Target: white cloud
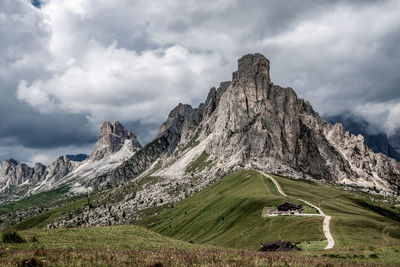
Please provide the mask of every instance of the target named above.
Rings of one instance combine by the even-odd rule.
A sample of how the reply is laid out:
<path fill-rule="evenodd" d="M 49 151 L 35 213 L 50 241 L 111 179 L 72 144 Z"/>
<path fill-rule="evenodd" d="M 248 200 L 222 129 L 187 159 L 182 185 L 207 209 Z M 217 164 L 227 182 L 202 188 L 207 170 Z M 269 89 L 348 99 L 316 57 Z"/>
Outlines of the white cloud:
<path fill-rule="evenodd" d="M 270 60 L 273 83 L 293 87 L 299 95 L 311 101 L 318 111 L 324 114 L 350 110 L 360 113 L 370 105 L 374 105 L 382 126 L 388 132 L 400 125 L 395 116 L 395 105 L 400 102 L 400 95 L 394 88 L 397 75 L 387 71 L 400 67 L 397 39 L 390 40 L 399 35 L 400 24 L 399 1 L 382 1 L 376 2 L 356 1 L 308 2 L 284 4 L 280 1 L 246 1 L 230 0 L 208 1 L 168 1 L 50 0 L 40 9 L 33 8 L 26 0 L 8 1 L 6 6 L 18 6 L 11 17 L 9 12 L 0 12 L 0 35 L 6 42 L 0 45 L 0 75 L 20 81 L 15 93 L 19 99 L 44 114 L 55 113 L 83 114 L 91 121 L 96 129 L 103 120 L 144 121 L 159 123 L 164 120 L 171 109 L 180 102 L 197 104 L 205 98 L 209 88 L 229 79 L 236 66 L 236 60 L 245 53 L 263 52 Z M 372 121 L 377 119 L 365 112 L 363 116 Z M 388 108 L 384 105 L 393 94 L 390 100 L 393 105 Z M 16 76 L 9 75 L 18 72 Z"/>
<path fill-rule="evenodd" d="M 162 120 L 171 108 L 180 102 L 192 102 L 195 97 L 200 98 L 204 93 L 204 89 L 209 88 L 214 84 L 210 83 L 216 80 L 216 75 L 219 71 L 221 59 L 217 53 L 201 54 L 195 54 L 179 46 L 173 46 L 163 50 L 147 51 L 139 55 L 134 51 L 116 47 L 116 43 L 107 47 L 103 46 L 93 39 L 88 45 L 82 58 L 74 59 L 72 64 L 62 71 L 56 73 L 48 80 L 38 80 L 29 85 L 26 81 L 21 81 L 17 94 L 18 98 L 37 108 L 44 113 L 63 111 L 88 114 L 91 120 L 98 123 L 109 118 L 124 120 L 148 120 L 152 122 Z"/>
<path fill-rule="evenodd" d="M 389 135 L 395 134 L 399 126 L 400 110 L 400 103 L 392 102 L 387 102 L 385 103 L 366 103 L 355 105 L 353 112 L 358 115 L 364 118 L 371 123 L 377 129 L 384 131 Z"/>
<path fill-rule="evenodd" d="M 24 0 L 9 0 L 1 4 L 0 11 L 0 78 L 5 80 L 14 78 L 14 75 L 20 71 L 30 71 L 35 72 L 39 69 L 43 69 L 46 64 L 44 59 L 48 57 L 46 46 L 51 29 L 49 25 L 46 21 L 45 15 L 29 4 Z"/>

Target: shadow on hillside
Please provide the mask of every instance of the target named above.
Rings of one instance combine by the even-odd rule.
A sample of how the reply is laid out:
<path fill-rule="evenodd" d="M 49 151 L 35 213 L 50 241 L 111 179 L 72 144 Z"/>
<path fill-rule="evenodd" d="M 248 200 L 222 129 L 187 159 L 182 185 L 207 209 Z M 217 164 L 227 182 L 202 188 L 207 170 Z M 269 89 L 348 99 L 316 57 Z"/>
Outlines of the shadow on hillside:
<path fill-rule="evenodd" d="M 385 208 L 375 205 L 371 204 L 359 199 L 353 199 L 353 202 L 362 207 L 376 213 L 385 217 L 389 219 L 393 220 L 397 222 L 400 222 L 400 215 Z"/>

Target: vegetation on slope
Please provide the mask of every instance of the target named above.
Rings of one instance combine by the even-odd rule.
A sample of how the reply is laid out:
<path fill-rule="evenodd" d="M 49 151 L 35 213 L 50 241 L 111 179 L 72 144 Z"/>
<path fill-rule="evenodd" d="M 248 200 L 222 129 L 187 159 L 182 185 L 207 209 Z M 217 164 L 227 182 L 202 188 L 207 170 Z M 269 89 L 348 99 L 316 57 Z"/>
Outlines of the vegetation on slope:
<path fill-rule="evenodd" d="M 194 160 L 186 167 L 185 172 L 187 174 L 195 172 L 199 172 L 203 170 L 207 167 L 207 160 L 209 156 L 204 150 L 201 155 L 196 159 Z"/>
<path fill-rule="evenodd" d="M 67 192 L 68 192 L 69 188 L 67 187 L 62 187 L 49 191 L 41 192 L 37 194 L 24 198 L 20 200 L 0 206 L 0 215 L 6 214 L 12 212 L 33 207 L 38 207 L 45 204 L 49 204 L 54 202 L 64 197 Z"/>
<path fill-rule="evenodd" d="M 13 229 L 20 230 L 24 230 L 32 228 L 41 228 L 45 227 L 50 223 L 51 223 L 58 218 L 67 213 L 75 211 L 84 208 L 87 201 L 87 197 L 83 197 L 78 200 L 71 203 L 44 212 L 40 214 L 26 219 L 12 227 Z M 95 197 L 91 199 L 96 199 Z"/>
<path fill-rule="evenodd" d="M 336 242 L 335 246 L 340 248 L 349 247 L 363 247 L 372 245 L 376 246 L 389 245 L 400 245 L 400 209 L 395 207 L 391 207 L 371 200 L 368 195 L 352 193 L 328 185 L 318 184 L 281 177 L 275 175 L 274 177 L 279 183 L 284 192 L 290 196 L 300 197 L 318 206 L 328 215 L 332 216 L 331 225 L 331 232 Z"/>
<path fill-rule="evenodd" d="M 399 209 L 372 202 L 363 195 L 346 192 L 334 187 L 274 176 L 287 195 L 305 199 L 321 207 L 325 213 L 332 216 L 331 230 L 336 242 L 335 249 L 327 251 L 321 250 L 324 246 L 321 217 L 305 217 L 287 216 L 261 218 L 262 210 L 266 207 L 276 206 L 289 199 L 279 194 L 274 184 L 268 179 L 254 171 L 239 171 L 229 175 L 191 197 L 179 203 L 175 207 L 164 210 L 158 215 L 149 217 L 139 223 L 169 237 L 163 236 L 137 226 L 130 225 L 113 227 L 73 228 L 42 230 L 30 227 L 42 227 L 55 218 L 71 210 L 83 208 L 86 199 L 49 211 L 27 220 L 18 225 L 17 229 L 31 229 L 18 232 L 26 242 L 21 244 L 0 243 L 0 260 L 4 266 L 12 266 L 31 261 L 53 265 L 149 265 L 161 264 L 165 266 L 212 265 L 238 265 L 257 266 L 262 265 L 289 266 L 319 265 L 342 266 L 354 264 L 372 264 L 393 265 L 400 264 Z M 310 251 L 295 253 L 255 253 L 260 241 L 272 241 L 280 238 L 294 242 L 303 241 L 316 241 L 309 244 L 304 242 L 300 245 Z M 251 249 L 247 251 L 212 246 L 212 244 L 228 247 Z"/>
<path fill-rule="evenodd" d="M 261 242 L 273 241 L 281 238 L 293 242 L 325 240 L 322 230 L 322 217 L 311 217 L 283 216 L 262 218 L 262 211 L 264 207 L 276 206 L 286 201 L 291 200 L 279 194 L 270 180 L 254 171 L 240 171 L 231 174 L 191 197 L 177 204 L 174 208 L 168 209 L 155 216 L 145 218 L 140 224 L 167 236 L 197 243 L 207 243 L 229 247 L 245 248 L 254 250 L 258 248 Z"/>

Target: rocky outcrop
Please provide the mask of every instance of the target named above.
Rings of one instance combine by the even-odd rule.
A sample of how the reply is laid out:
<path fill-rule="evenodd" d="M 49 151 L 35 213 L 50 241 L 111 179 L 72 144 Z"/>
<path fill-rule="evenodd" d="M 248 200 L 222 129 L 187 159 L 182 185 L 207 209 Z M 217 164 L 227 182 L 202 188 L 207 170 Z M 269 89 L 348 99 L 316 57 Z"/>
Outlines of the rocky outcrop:
<path fill-rule="evenodd" d="M 122 183 L 135 177 L 140 174 L 144 171 L 156 160 L 163 154 L 168 152 L 171 145 L 167 133 L 158 137 L 152 142 L 144 147 L 143 149 L 139 150 L 136 154 L 119 166 L 112 172 L 106 175 L 98 177 L 98 182 L 105 184 L 108 186 L 114 186 Z"/>
<path fill-rule="evenodd" d="M 343 125 L 344 129 L 355 135 L 361 134 L 364 138 L 365 143 L 370 149 L 376 153 L 381 153 L 386 155 L 400 162 L 400 153 L 396 150 L 400 147 L 400 143 L 396 143 L 395 135 L 391 136 L 390 138 L 384 133 L 372 128 L 370 124 L 361 118 L 359 118 L 351 114 L 347 114 L 343 114 L 334 116 L 329 116 L 325 118 L 328 122 L 333 123 L 333 125 L 339 122 Z"/>
<path fill-rule="evenodd" d="M 57 181 L 66 175 L 73 170 L 76 165 L 76 162 L 71 162 L 68 158 L 64 156 L 59 156 L 50 166 L 46 166 L 40 163 L 36 163 L 34 167 L 31 167 L 25 164 L 13 159 L 8 160 L 4 160 L 0 167 L 0 189 L 3 191 L 12 187 L 19 186 L 26 186 L 31 188 L 36 186 L 41 183 L 51 180 Z"/>
<path fill-rule="evenodd" d="M 206 152 L 220 158 L 239 153 L 239 160 L 235 163 L 244 166 L 252 166 L 273 172 L 285 174 L 297 177 L 308 176 L 313 178 L 339 182 L 351 182 L 368 185 L 396 189 L 400 178 L 400 165 L 394 160 L 380 154 L 375 154 L 365 146 L 362 136 L 355 136 L 326 122 L 316 113 L 308 102 L 298 98 L 293 89 L 276 86 L 271 83 L 269 68 L 269 61 L 261 54 L 243 56 L 238 62 L 238 71 L 233 73 L 232 83 L 225 91 L 214 113 L 206 120 L 201 123 L 203 129 L 207 129 L 215 137 L 210 139 Z M 349 149 L 356 150 L 350 154 Z"/>
<path fill-rule="evenodd" d="M 89 187 L 93 189 L 95 188 L 99 190 L 111 184 L 117 184 L 120 182 L 105 178 L 119 166 L 131 157 L 142 148 L 136 137 L 131 131 L 127 131 L 125 127 L 118 121 L 112 123 L 106 120 L 101 127 L 99 137 L 92 152 L 88 158 L 74 166 L 71 171 L 67 172 L 61 179 L 57 177 L 53 177 L 41 185 L 37 190 L 44 190 L 62 185 L 73 185 L 71 190 L 74 192 L 86 192 Z M 120 178 L 122 182 L 124 179 Z"/>
<path fill-rule="evenodd" d="M 55 182 L 59 181 L 61 179 L 72 171 L 77 165 L 77 164 L 69 160 L 68 157 L 64 156 L 60 156 L 48 167 L 47 172 L 48 170 L 48 174 L 46 177 L 47 180 L 51 180 Z"/>
<path fill-rule="evenodd" d="M 28 181 L 33 177 L 35 173 L 34 169 L 29 167 L 28 165 L 21 163 L 14 159 L 10 159 L 8 160 L 4 160 L 1 165 L 0 170 L 0 175 L 3 187 L 7 184 L 11 186 L 15 185 L 19 185 L 24 183 Z"/>
<path fill-rule="evenodd" d="M 205 102 L 195 109 L 188 105 L 179 104 L 170 114 L 166 122 L 162 125 L 158 137 L 165 134 L 169 144 L 169 149 L 160 155 L 165 169 L 157 172 L 156 175 L 171 175 L 184 176 L 186 167 L 198 157 L 202 149 L 214 162 L 207 175 L 229 172 L 235 168 L 254 168 L 298 178 L 303 177 L 342 183 L 354 183 L 363 186 L 399 190 L 400 166 L 398 162 L 381 154 L 376 154 L 366 146 L 362 135 L 356 136 L 346 132 L 340 124 L 334 126 L 322 119 L 313 109 L 309 102 L 299 98 L 292 88 L 284 88 L 272 84 L 270 74 L 270 61 L 260 54 L 249 54 L 238 60 L 238 70 L 232 74 L 232 81 L 223 83 L 218 89 L 212 87 Z M 181 156 L 180 160 L 172 159 Z"/>
<path fill-rule="evenodd" d="M 36 163 L 34 167 L 34 174 L 31 181 L 33 183 L 37 183 L 41 181 L 47 175 L 48 171 L 46 166 L 40 163 Z"/>
<path fill-rule="evenodd" d="M 129 145 L 133 150 L 138 150 L 142 147 L 138 141 L 135 135 L 130 131 L 128 132 L 121 123 L 117 121 L 113 123 L 108 121 L 103 123 L 103 125 L 100 130 L 100 134 L 97 142 L 94 147 L 94 149 L 89 158 L 90 160 L 94 161 L 98 161 L 109 155 L 117 152 L 125 145 Z"/>

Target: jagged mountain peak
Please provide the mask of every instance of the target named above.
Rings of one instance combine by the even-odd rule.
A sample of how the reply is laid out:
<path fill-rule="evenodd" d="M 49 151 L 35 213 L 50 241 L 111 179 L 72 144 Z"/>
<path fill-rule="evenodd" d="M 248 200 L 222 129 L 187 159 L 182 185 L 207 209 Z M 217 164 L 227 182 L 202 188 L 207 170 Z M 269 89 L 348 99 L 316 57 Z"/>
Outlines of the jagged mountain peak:
<path fill-rule="evenodd" d="M 184 117 L 191 113 L 193 109 L 191 105 L 179 103 L 169 114 L 167 120 L 161 125 L 159 133 L 157 137 L 161 136 L 164 132 L 168 129 L 174 130 L 173 127 L 177 128 L 177 125 L 179 122 L 184 120 Z"/>
<path fill-rule="evenodd" d="M 270 61 L 263 55 L 259 53 L 249 54 L 245 55 L 238 60 L 238 70 L 232 74 L 234 74 L 232 78 L 233 81 L 239 79 L 246 78 L 251 79 L 256 78 L 256 74 L 260 77 L 265 79 L 266 84 L 269 84 L 271 80 L 270 77 Z"/>
<path fill-rule="evenodd" d="M 13 159 L 5 160 L 0 166 L 0 192 L 7 192 L 1 200 L 0 198 L 0 203 L 21 197 L 23 195 L 29 195 L 63 185 L 67 184 L 71 185 L 76 184 L 80 185 L 84 183 L 90 184 L 92 183 L 97 184 L 101 182 L 95 180 L 98 176 L 111 171 L 139 150 L 141 146 L 136 137 L 131 131 L 129 131 L 118 121 L 112 122 L 107 121 L 103 123 L 98 140 L 94 147 L 93 151 L 89 157 L 83 154 L 58 156 L 48 167 L 38 162 L 32 167 Z M 18 188 L 18 192 L 14 191 L 10 191 L 9 188 Z"/>
<path fill-rule="evenodd" d="M 308 101 L 299 98 L 291 87 L 284 88 L 273 84 L 270 77 L 270 61 L 261 54 L 248 54 L 238 60 L 238 69 L 233 73 L 231 82 L 222 83 L 218 89 L 211 87 L 205 103 L 194 109 L 181 103 L 172 111 L 160 130 L 158 141 L 168 148 L 163 152 L 167 162 L 176 162 L 165 170 L 159 171 L 156 175 L 177 176 L 185 176 L 187 166 L 203 152 L 216 162 L 206 175 L 210 177 L 217 173 L 228 173 L 238 167 L 254 168 L 298 178 L 305 177 L 342 183 L 354 183 L 365 186 L 374 186 L 388 189 L 397 190 L 400 183 L 400 165 L 395 161 L 380 154 L 376 154 L 365 146 L 363 135 L 355 136 L 346 131 L 341 124 L 332 125 L 321 118 Z M 179 161 L 170 158 L 183 155 Z M 134 165 L 141 161 L 133 158 Z M 190 152 L 181 150 L 186 148 L 191 148 Z"/>
<path fill-rule="evenodd" d="M 365 144 L 376 153 L 382 153 L 390 157 L 395 159 L 400 162 L 400 153 L 396 149 L 391 143 L 387 135 L 383 132 L 369 124 L 367 121 L 360 117 L 349 112 L 346 112 L 341 114 L 333 116 L 325 116 L 325 119 L 329 122 L 333 124 L 339 122 L 343 125 L 344 129 L 355 135 L 361 134 L 364 138 Z"/>
<path fill-rule="evenodd" d="M 107 122 L 104 122 L 100 130 L 99 140 L 105 140 L 109 138 L 109 136 L 113 134 L 121 137 L 126 139 L 132 137 L 133 133 L 130 131 L 128 132 L 124 126 L 118 121 L 116 121 L 112 123 L 109 121 L 105 121 Z"/>
<path fill-rule="evenodd" d="M 2 162 L 5 163 L 12 165 L 17 165 L 21 163 L 19 161 L 12 158 L 8 159 L 6 159 Z"/>
<path fill-rule="evenodd" d="M 128 145 L 135 150 L 139 150 L 142 146 L 138 141 L 136 136 L 134 135 L 132 131 L 128 131 L 118 120 L 112 123 L 109 121 L 105 121 L 100 130 L 100 134 L 97 142 L 94 149 L 89 158 L 90 159 L 96 161 L 100 160 L 106 156 L 118 152 L 124 145 Z"/>

